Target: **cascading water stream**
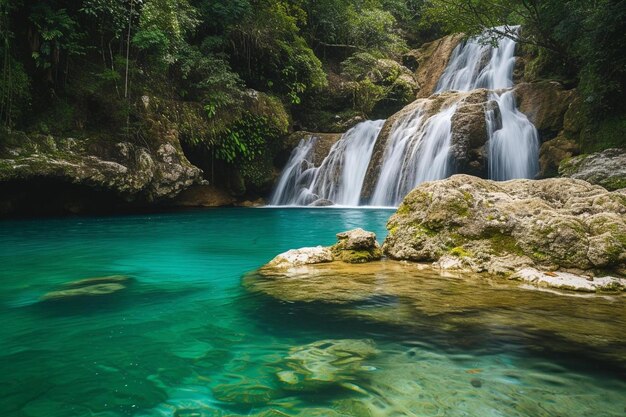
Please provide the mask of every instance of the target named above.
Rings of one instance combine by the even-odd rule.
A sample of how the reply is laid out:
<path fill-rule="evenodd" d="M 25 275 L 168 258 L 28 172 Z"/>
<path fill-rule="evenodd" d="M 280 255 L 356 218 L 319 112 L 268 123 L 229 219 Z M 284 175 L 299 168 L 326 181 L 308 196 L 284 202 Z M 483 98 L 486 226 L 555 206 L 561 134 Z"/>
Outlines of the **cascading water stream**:
<path fill-rule="evenodd" d="M 506 38 L 500 39 L 496 47 L 473 38 L 458 45 L 452 53 L 450 60 L 433 93 L 451 91 L 468 92 L 481 88 L 489 90 L 488 98 L 498 106 L 486 111 L 488 162 L 489 178 L 497 180 L 506 180 L 516 178 L 532 178 L 538 170 L 538 133 L 526 116 L 517 110 L 515 99 L 512 91 L 516 41 Z M 453 134 L 451 121 L 464 94 L 449 99 L 436 113 L 429 112 L 426 102 L 417 102 L 415 110 L 398 119 L 391 128 L 385 144 L 377 179 L 368 204 L 378 206 L 397 206 L 409 191 L 422 182 L 446 178 L 456 172 L 450 152 Z M 307 205 L 321 199 L 341 205 L 358 205 L 373 150 L 384 121 L 362 122 L 350 130 L 332 147 L 330 153 L 319 167 L 314 167 L 311 156 L 315 145 L 315 138 L 304 139 L 293 152 L 271 199 L 271 205 Z"/>
<path fill-rule="evenodd" d="M 313 137 L 303 139 L 292 154 L 270 201 L 272 205 L 308 205 L 318 200 L 329 200 L 335 204 L 349 206 L 358 206 L 363 183 L 376 139 L 385 121 L 383 120 L 361 122 L 348 131 L 332 147 L 328 155 L 319 167 L 314 167 L 312 160 L 313 148 L 317 139 Z"/>

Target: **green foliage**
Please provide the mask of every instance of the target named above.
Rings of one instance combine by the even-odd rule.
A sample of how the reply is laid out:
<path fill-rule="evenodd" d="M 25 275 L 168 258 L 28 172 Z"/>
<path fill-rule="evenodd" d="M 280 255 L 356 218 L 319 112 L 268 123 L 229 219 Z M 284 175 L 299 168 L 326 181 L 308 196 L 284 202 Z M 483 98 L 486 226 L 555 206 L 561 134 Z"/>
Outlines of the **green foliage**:
<path fill-rule="evenodd" d="M 85 54 L 85 47 L 81 44 L 82 35 L 78 30 L 77 22 L 69 15 L 66 9 L 54 9 L 49 3 L 40 3 L 32 6 L 29 19 L 36 31 L 35 37 L 32 42 L 33 46 L 32 56 L 37 67 L 43 69 L 49 69 L 58 64 L 60 59 L 59 54 L 62 51 L 71 56 L 81 55 Z"/>
<path fill-rule="evenodd" d="M 199 22 L 196 9 L 191 6 L 187 0 L 144 0 L 141 10 L 139 29 L 133 39 L 133 43 L 140 49 L 149 51 L 166 62 L 172 64 L 175 60 L 176 52 L 184 46 L 185 36 L 193 30 Z"/>

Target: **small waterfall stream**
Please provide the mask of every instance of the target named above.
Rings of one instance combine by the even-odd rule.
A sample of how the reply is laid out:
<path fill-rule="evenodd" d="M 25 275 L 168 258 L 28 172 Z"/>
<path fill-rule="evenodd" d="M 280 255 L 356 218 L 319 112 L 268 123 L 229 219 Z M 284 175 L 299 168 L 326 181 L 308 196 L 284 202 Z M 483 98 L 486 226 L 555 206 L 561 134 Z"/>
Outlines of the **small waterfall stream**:
<path fill-rule="evenodd" d="M 502 37 L 496 47 L 471 38 L 455 48 L 434 92 L 438 94 L 450 91 L 469 92 L 482 88 L 489 90 L 488 99 L 498 105 L 485 112 L 488 140 L 487 145 L 489 178 L 499 180 L 534 177 L 538 170 L 538 157 L 539 141 L 536 129 L 526 116 L 518 110 L 512 90 L 516 41 Z M 397 206 L 411 189 L 425 181 L 443 179 L 455 173 L 455 167 L 449 152 L 452 142 L 452 119 L 464 95 L 459 94 L 457 98 L 449 101 L 434 114 L 428 112 L 426 103 L 418 101 L 414 110 L 397 119 L 391 127 L 386 141 L 378 175 L 368 204 L 376 206 Z M 341 205 L 356 205 L 360 203 L 363 185 L 378 134 L 385 121 L 366 121 L 352 128 L 335 144 L 322 164 L 316 168 L 310 160 L 315 143 L 315 138 L 304 139 L 293 152 L 271 199 L 271 205 L 307 205 L 321 199 Z"/>
<path fill-rule="evenodd" d="M 328 200 L 338 205 L 353 206 L 359 205 L 362 186 L 375 142 L 385 120 L 361 122 L 347 132 L 331 148 L 329 154 L 317 169 L 312 162 L 312 152 L 317 138 L 309 137 L 302 140 L 297 148 L 293 151 L 270 201 L 270 205 L 309 205 L 317 201 Z"/>

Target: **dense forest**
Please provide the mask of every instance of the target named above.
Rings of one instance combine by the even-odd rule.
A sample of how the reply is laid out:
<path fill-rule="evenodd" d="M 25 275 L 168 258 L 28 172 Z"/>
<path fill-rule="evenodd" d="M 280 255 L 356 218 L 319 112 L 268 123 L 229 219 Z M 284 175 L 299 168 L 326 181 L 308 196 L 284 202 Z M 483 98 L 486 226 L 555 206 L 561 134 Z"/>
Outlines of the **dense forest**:
<path fill-rule="evenodd" d="M 271 182 L 273 161 L 281 151 L 284 138 L 293 130 L 343 132 L 356 120 L 387 117 L 415 99 L 415 87 L 403 74 L 404 53 L 449 33 L 462 32 L 467 36 L 483 33 L 483 42 L 511 36 L 532 60 L 526 64 L 525 80 L 552 79 L 577 90 L 582 103 L 581 123 L 586 126 L 585 147 L 596 150 L 622 143 L 625 124 L 623 97 L 626 79 L 626 2 L 622 0 L 121 0 L 0 0 L 0 55 L 3 59 L 0 80 L 0 116 L 3 140 L 9 140 L 10 132 L 19 131 L 67 137 L 88 137 L 103 141 L 122 139 L 149 147 L 164 130 L 174 129 L 192 162 L 205 170 L 205 178 L 226 184 L 231 190 L 266 189 Z M 158 116 L 146 109 L 158 109 Z"/>

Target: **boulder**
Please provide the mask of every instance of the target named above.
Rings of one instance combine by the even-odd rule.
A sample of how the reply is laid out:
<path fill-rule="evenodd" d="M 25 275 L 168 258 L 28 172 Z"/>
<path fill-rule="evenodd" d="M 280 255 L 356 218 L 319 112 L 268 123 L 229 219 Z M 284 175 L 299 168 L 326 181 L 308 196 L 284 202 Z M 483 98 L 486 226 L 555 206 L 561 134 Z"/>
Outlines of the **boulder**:
<path fill-rule="evenodd" d="M 366 231 L 360 228 L 336 234 L 338 242 L 330 248 L 335 258 L 348 263 L 363 263 L 381 259 L 382 253 L 380 246 L 376 240 L 376 233 Z"/>
<path fill-rule="evenodd" d="M 273 269 L 282 269 L 301 266 L 311 264 L 315 264 L 333 261 L 333 255 L 330 249 L 322 246 L 318 246 L 314 247 L 306 247 L 298 249 L 292 249 L 278 255 L 269 262 L 264 268 Z"/>
<path fill-rule="evenodd" d="M 561 134 L 559 134 L 556 138 L 545 142 L 541 145 L 539 153 L 539 170 L 538 177 L 543 178 L 554 177 L 558 175 L 558 169 L 561 162 L 579 153 L 579 145 L 574 141 Z"/>
<path fill-rule="evenodd" d="M 591 275 L 597 272 L 626 274 L 626 195 L 614 193 L 580 180 L 562 178 L 541 180 L 515 180 L 504 182 L 495 182 L 465 175 L 455 175 L 448 179 L 424 183 L 408 194 L 387 225 L 389 232 L 383 246 L 384 253 L 392 259 L 435 262 L 438 266 L 499 274 L 507 276 L 526 267 L 534 267 L 546 270 L 562 270 Z"/>
<path fill-rule="evenodd" d="M 561 176 L 584 180 L 594 184 L 600 185 L 611 191 L 626 188 L 626 148 L 613 148 L 596 153 L 578 156 L 563 160 L 559 167 L 559 173 Z"/>

